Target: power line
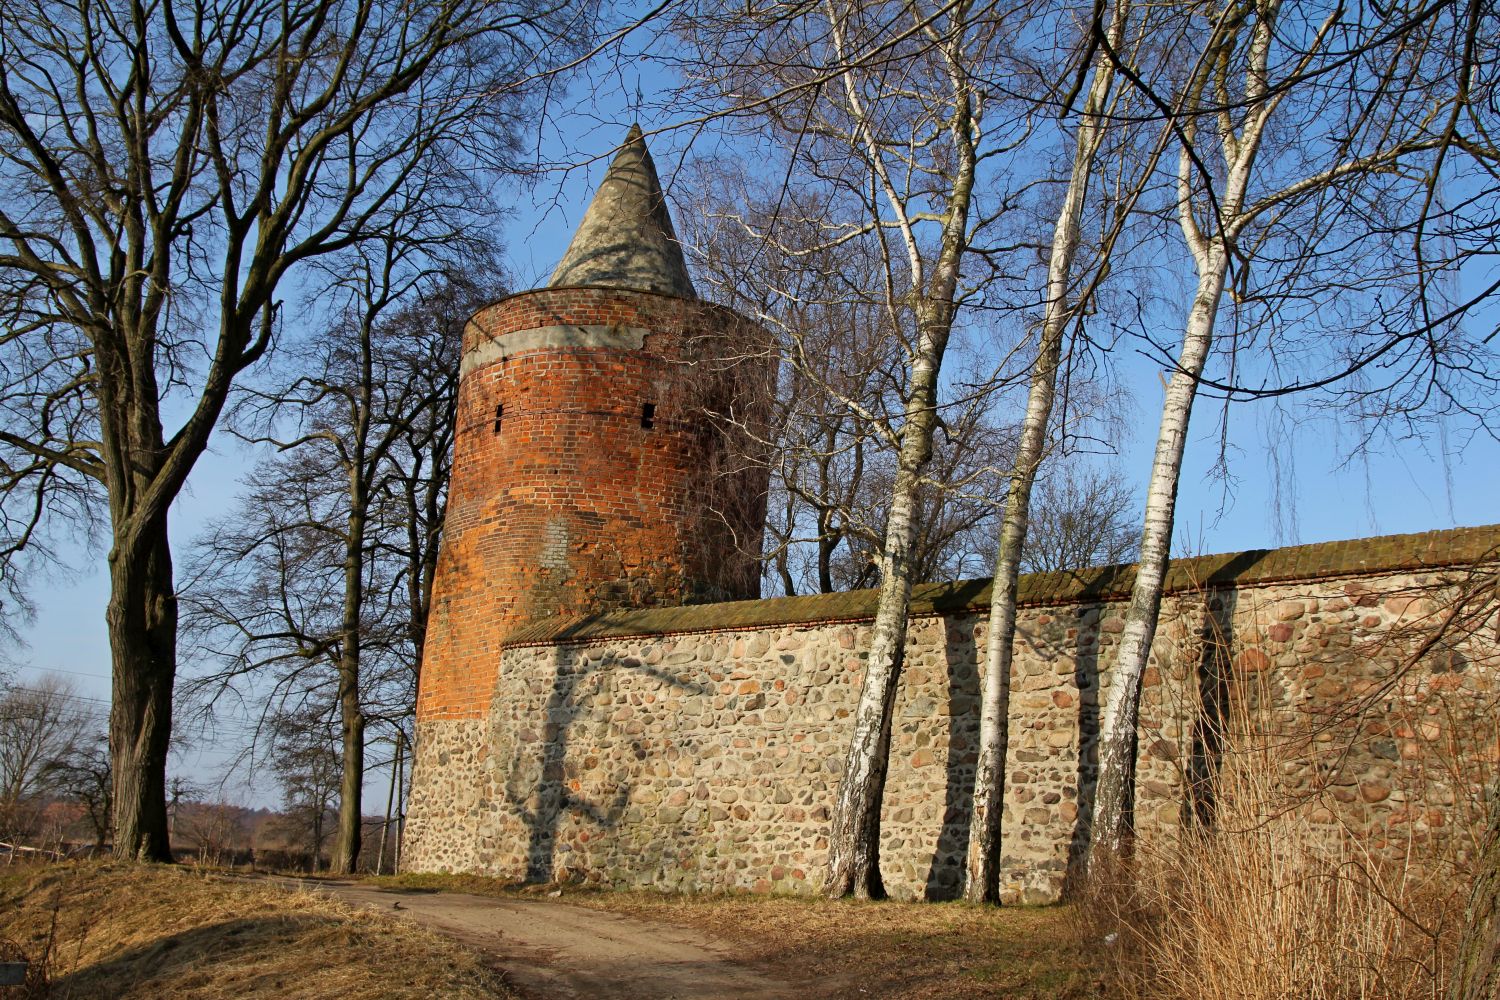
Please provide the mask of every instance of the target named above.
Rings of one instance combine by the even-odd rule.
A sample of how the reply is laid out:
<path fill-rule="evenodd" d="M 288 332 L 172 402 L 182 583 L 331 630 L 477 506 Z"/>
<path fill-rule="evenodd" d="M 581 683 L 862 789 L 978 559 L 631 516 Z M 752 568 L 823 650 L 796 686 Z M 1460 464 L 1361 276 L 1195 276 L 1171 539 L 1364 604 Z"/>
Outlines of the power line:
<path fill-rule="evenodd" d="M 110 675 L 84 672 L 55 667 L 45 667 L 28 666 L 20 668 L 35 671 L 42 673 L 60 673 L 100 680 L 105 680 L 107 681 L 112 679 Z"/>

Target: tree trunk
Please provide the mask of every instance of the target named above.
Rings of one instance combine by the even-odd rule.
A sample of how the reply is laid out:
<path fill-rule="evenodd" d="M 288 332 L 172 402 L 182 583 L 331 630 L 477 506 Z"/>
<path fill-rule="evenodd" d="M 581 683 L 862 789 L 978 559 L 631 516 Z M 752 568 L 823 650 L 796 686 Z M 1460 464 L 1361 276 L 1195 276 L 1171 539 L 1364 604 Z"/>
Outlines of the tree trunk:
<path fill-rule="evenodd" d="M 391 778 L 379 845 L 375 875 L 382 875 L 391 823 L 393 809 L 397 784 L 397 762 L 396 757 L 400 755 L 404 733 L 398 729 L 394 747 Z"/>
<path fill-rule="evenodd" d="M 841 540 L 840 536 L 833 532 L 833 511 L 826 507 L 818 507 L 816 528 L 818 532 L 817 549 L 818 584 L 820 593 L 832 593 L 836 589 L 833 582 L 832 567 L 833 557 Z"/>
<path fill-rule="evenodd" d="M 352 874 L 356 867 L 362 843 L 362 789 L 364 774 L 364 744 L 365 722 L 359 703 L 359 691 L 357 679 L 351 684 L 341 667 L 340 694 L 340 707 L 342 723 L 342 747 L 340 797 L 332 871 L 337 874 Z"/>
<path fill-rule="evenodd" d="M 1142 679 L 1153 641 L 1168 563 L 1182 459 L 1193 401 L 1210 346 L 1227 268 L 1227 257 L 1216 244 L 1204 268 L 1185 331 L 1183 349 L 1167 389 L 1148 492 L 1139 561 L 1102 720 L 1099 741 L 1099 767 L 1087 868 L 1090 875 L 1125 850 L 1131 830 L 1130 804 L 1135 775 L 1136 734 Z"/>
<path fill-rule="evenodd" d="M 177 632 L 177 608 L 165 513 L 158 523 L 145 528 L 155 539 L 136 557 L 118 536 L 110 557 L 111 595 L 106 614 L 111 649 L 113 696 L 110 719 L 114 823 L 113 856 L 123 860 L 171 862 L 166 803 L 165 772 L 171 723 Z"/>
<path fill-rule="evenodd" d="M 904 656 L 911 582 L 909 555 L 915 535 L 914 511 L 919 470 L 926 457 L 918 451 L 920 430 L 908 424 L 886 535 L 883 572 L 865 675 L 854 722 L 854 732 L 840 786 L 832 825 L 829 879 L 824 891 L 833 898 L 851 895 L 865 899 L 880 899 L 886 896 L 879 868 L 880 815 L 887 769 L 893 707 Z M 932 420 L 928 417 L 925 438 L 930 447 Z"/>
<path fill-rule="evenodd" d="M 858 88 L 849 72 L 843 74 L 846 93 L 878 184 L 900 216 L 914 287 L 920 296 L 915 303 L 916 336 L 911 355 L 911 377 L 898 439 L 897 470 L 881 559 L 882 577 L 863 687 L 855 715 L 853 736 L 832 819 L 827 895 L 883 898 L 884 889 L 879 868 L 880 814 L 888 762 L 892 714 L 907 633 L 918 493 L 922 470 L 931 457 L 941 367 L 957 309 L 960 269 L 968 244 L 968 225 L 977 165 L 976 140 L 979 130 L 961 44 L 964 29 L 954 24 L 949 37 L 939 44 L 952 91 L 948 132 L 954 154 L 952 186 L 946 199 L 942 234 L 929 279 L 924 275 L 923 252 L 909 222 L 903 197 L 885 171 L 883 157 L 869 129 Z M 844 48 L 837 19 L 830 25 L 837 46 Z"/>
<path fill-rule="evenodd" d="M 819 503 L 816 512 L 818 585 L 820 593 L 832 593 L 835 589 L 832 570 L 833 558 L 842 539 L 842 532 L 836 532 L 834 525 L 836 507 L 828 503 Z M 823 499 L 829 497 L 833 482 L 831 467 L 837 444 L 837 425 L 830 423 L 826 431 L 821 452 L 817 460 L 819 476 L 818 482 Z M 855 485 L 860 480 L 857 469 L 854 477 Z"/>
<path fill-rule="evenodd" d="M 336 839 L 331 869 L 337 874 L 352 874 L 357 864 L 362 838 L 362 792 L 364 776 L 364 735 L 366 722 L 361 705 L 361 656 L 364 555 L 367 500 L 364 439 L 367 429 L 368 402 L 362 401 L 361 415 L 357 419 L 355 457 L 350 472 L 350 512 L 346 523 L 344 576 L 345 590 L 339 664 L 339 704 L 341 723 L 341 779 Z"/>
<path fill-rule="evenodd" d="M 401 856 L 404 837 L 405 797 L 405 783 L 404 756 L 405 751 L 404 732 L 398 732 L 396 758 L 397 775 L 396 780 L 396 834 L 393 855 L 393 871 L 397 873 L 401 872 Z"/>
<path fill-rule="evenodd" d="M 911 552 L 917 529 L 915 518 L 921 470 L 930 458 L 936 419 L 937 379 L 951 326 L 952 306 L 937 308 L 943 318 L 924 321 L 912 381 L 882 556 L 882 576 L 864 679 L 854 721 L 854 730 L 832 822 L 829 878 L 824 891 L 831 897 L 884 898 L 885 893 L 879 867 L 880 814 L 888 762 L 892 712 L 905 650 L 912 575 Z"/>
<path fill-rule="evenodd" d="M 1250 174 L 1268 120 L 1277 103 L 1268 93 L 1266 73 L 1280 0 L 1269 0 L 1258 8 L 1246 55 L 1243 126 L 1235 136 L 1232 118 L 1221 116 L 1219 140 L 1225 167 L 1222 195 L 1210 209 L 1206 231 L 1195 213 L 1195 170 L 1186 144 L 1193 141 L 1196 120 L 1189 118 L 1182 130 L 1178 172 L 1178 219 L 1199 279 L 1184 331 L 1182 350 L 1166 390 L 1159 434 L 1149 485 L 1138 565 L 1101 726 L 1094 816 L 1085 872 L 1092 877 L 1127 849 L 1131 828 L 1130 806 L 1135 777 L 1136 736 L 1142 680 L 1154 637 L 1168 562 L 1182 459 L 1193 401 L 1213 339 L 1216 320 L 1230 265 L 1230 247 L 1250 217 L 1242 213 Z M 1228 26 L 1203 66 L 1231 59 L 1240 33 L 1239 25 Z M 1208 77 L 1201 73 L 1190 83 L 1184 108 L 1195 109 Z"/>
<path fill-rule="evenodd" d="M 1044 454 L 1064 333 L 1074 314 L 1068 297 L 1087 189 L 1102 135 L 1101 116 L 1113 82 L 1113 63 L 1102 58 L 1095 68 L 1077 134 L 1070 180 L 1054 231 L 1043 325 L 1020 440 L 1015 455 L 1001 528 L 991 591 L 978 758 L 969 833 L 965 898 L 972 902 L 998 902 L 1005 769 L 1008 750 L 1008 718 L 1011 662 L 1013 656 L 1018 580 L 1028 524 L 1031 493 Z M 1123 29 L 1128 0 L 1119 0 L 1112 18 L 1112 42 L 1117 44 Z"/>
<path fill-rule="evenodd" d="M 1480 854 L 1475 860 L 1473 882 L 1449 991 L 1449 1000 L 1496 1000 L 1500 995 L 1500 785 L 1492 789 L 1489 823 Z"/>
<path fill-rule="evenodd" d="M 1010 677 L 1014 640 L 1018 579 L 1029 514 L 1030 495 L 1045 446 L 1045 433 L 1052 406 L 1063 330 L 1062 323 L 1044 325 L 1041 347 L 1033 374 L 1021 438 L 1015 458 L 1000 532 L 988 627 L 979 749 L 969 835 L 965 898 L 972 902 L 997 902 L 1005 769 L 1007 753 Z"/>

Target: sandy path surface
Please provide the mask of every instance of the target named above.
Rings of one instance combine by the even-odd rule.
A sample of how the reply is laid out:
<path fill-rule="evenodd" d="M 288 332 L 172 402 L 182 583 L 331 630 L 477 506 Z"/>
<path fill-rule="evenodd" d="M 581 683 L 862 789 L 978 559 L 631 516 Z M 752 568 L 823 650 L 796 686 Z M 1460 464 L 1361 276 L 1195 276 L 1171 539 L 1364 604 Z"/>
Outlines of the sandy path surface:
<path fill-rule="evenodd" d="M 712 998 L 742 998 L 746 1000 L 779 1000 L 807 995 L 800 990 L 732 960 L 722 945 L 684 928 L 580 907 L 549 898 L 503 898 L 425 890 L 384 890 L 353 882 L 268 878 L 274 884 L 325 892 L 342 900 L 416 922 L 487 955 L 520 993 L 543 1000 L 555 998 L 599 998 L 605 1000 L 708 1000 Z"/>

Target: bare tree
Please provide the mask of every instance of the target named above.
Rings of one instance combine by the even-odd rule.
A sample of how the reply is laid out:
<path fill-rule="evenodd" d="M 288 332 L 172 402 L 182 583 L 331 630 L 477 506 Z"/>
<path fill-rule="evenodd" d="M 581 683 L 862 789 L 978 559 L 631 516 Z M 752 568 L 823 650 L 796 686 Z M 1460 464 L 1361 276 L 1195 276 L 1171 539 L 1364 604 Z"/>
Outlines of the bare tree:
<path fill-rule="evenodd" d="M 853 239 L 828 243 L 828 219 L 836 211 L 827 192 L 810 187 L 767 188 L 764 178 L 746 177 L 718 159 L 695 163 L 687 200 L 698 210 L 684 214 L 683 237 L 695 253 L 701 283 L 715 299 L 762 320 L 774 334 L 785 363 L 779 364 L 775 406 L 756 442 L 771 470 L 766 544 L 758 553 L 768 578 L 787 596 L 877 586 L 895 476 L 906 357 L 891 305 L 869 292 L 885 283 L 889 265 L 878 242 Z M 914 584 L 983 574 L 997 512 L 996 471 L 1009 463 L 1014 434 L 993 419 L 994 402 L 1010 384 L 977 359 L 967 358 L 968 366 L 949 378 L 952 398 L 941 402 L 930 463 L 920 480 L 910 561 Z"/>
<path fill-rule="evenodd" d="M 189 593 L 188 619 L 207 647 L 228 660 L 229 667 L 194 681 L 199 690 L 244 682 L 247 697 L 265 697 L 268 712 L 308 698 L 321 701 L 328 686 L 340 710 L 342 770 L 333 870 L 353 872 L 360 851 L 365 732 L 370 716 L 400 726 L 412 703 L 448 476 L 448 448 L 454 428 L 460 330 L 473 309 L 496 294 L 494 283 L 481 284 L 465 274 L 409 273 L 394 254 L 354 267 L 348 308 L 327 332 L 302 349 L 288 352 L 305 372 L 286 388 L 254 395 L 245 407 L 262 430 L 249 436 L 278 450 L 256 473 L 238 511 L 213 527 L 194 557 L 201 576 Z"/>
<path fill-rule="evenodd" d="M 337 748 L 341 742 L 338 732 L 341 726 L 334 721 L 337 711 L 330 713 L 309 705 L 298 711 L 278 713 L 269 722 L 269 766 L 282 791 L 282 824 L 294 842 L 300 841 L 307 848 L 311 872 L 318 872 L 327 840 L 329 822 L 341 780 L 342 769 Z"/>
<path fill-rule="evenodd" d="M 57 759 L 48 781 L 54 793 L 77 802 L 83 809 L 94 837 L 94 853 L 102 853 L 109 842 L 112 824 L 112 783 L 111 758 L 107 736 L 102 734 L 92 740 L 83 739 Z"/>
<path fill-rule="evenodd" d="M 178 804 L 179 814 L 174 835 L 177 841 L 196 852 L 198 864 L 215 867 L 235 863 L 235 859 L 248 845 L 249 839 L 244 820 L 244 810 L 227 802 L 192 801 Z"/>
<path fill-rule="evenodd" d="M 881 543 L 869 502 L 877 492 L 866 483 L 866 470 L 891 466 L 889 442 L 869 415 L 882 415 L 900 405 L 891 372 L 901 369 L 899 336 L 890 326 L 890 311 L 861 291 L 882 281 L 883 265 L 870 246 L 858 240 L 829 247 L 820 221 L 828 212 L 826 196 L 799 188 L 765 191 L 760 180 L 734 170 L 721 159 L 695 162 L 688 201 L 698 210 L 682 213 L 683 242 L 694 251 L 700 282 L 716 300 L 760 319 L 772 331 L 787 362 L 777 366 L 776 400 L 759 445 L 771 472 L 766 539 L 754 555 L 763 561 L 765 572 L 787 596 L 867 586 L 876 576 L 868 554 Z M 764 234 L 775 231 L 777 250 L 768 249 Z"/>
<path fill-rule="evenodd" d="M 314 0 L 271 6 L 240 0 L 218 0 L 186 10 L 154 0 L 123 8 L 75 0 L 26 0 L 0 10 L 0 248 L 5 331 L 0 337 L 4 503 L 10 532 L 0 551 L 12 555 L 32 540 L 47 513 L 98 496 L 108 507 L 110 532 L 108 625 L 112 652 L 115 851 L 120 858 L 168 859 L 164 776 L 176 665 L 177 600 L 167 528 L 168 510 L 207 444 L 237 377 L 267 354 L 276 335 L 287 288 L 315 285 L 311 263 L 392 233 L 395 218 L 406 236 L 438 235 L 471 222 L 471 209 L 485 205 L 485 171 L 507 165 L 517 124 L 526 116 L 525 81 L 589 35 L 588 10 L 557 4 L 446 0 L 424 5 Z"/>
<path fill-rule="evenodd" d="M 864 288 L 862 298 L 879 304 L 900 349 L 901 367 L 891 372 L 900 405 L 889 414 L 861 413 L 886 439 L 896 458 L 884 533 L 878 550 L 879 594 L 865 677 L 834 814 L 827 893 L 875 898 L 885 894 L 879 870 L 879 831 L 892 708 L 904 651 L 920 496 L 939 421 L 943 363 L 961 306 L 973 290 L 963 274 L 977 231 L 992 220 L 977 207 L 980 160 L 1008 131 L 992 127 L 973 75 L 977 66 L 995 71 L 1003 55 L 1004 17 L 990 6 L 825 3 L 793 9 L 772 5 L 691 5 L 677 24 L 700 57 L 689 68 L 708 99 L 748 115 L 767 116 L 798 177 L 829 193 L 823 246 L 868 240 L 881 267 L 876 295 Z M 791 364 L 815 371 L 793 341 Z M 772 232 L 767 249 L 795 254 L 806 248 L 781 246 Z M 859 413 L 859 400 L 845 398 L 842 404 Z"/>
<path fill-rule="evenodd" d="M 889 416 L 901 407 L 893 372 L 901 369 L 900 339 L 887 323 L 888 309 L 855 291 L 879 283 L 882 266 L 868 246 L 853 242 L 830 247 L 822 243 L 823 210 L 805 188 L 765 192 L 756 178 L 740 175 L 719 159 L 696 163 L 686 200 L 700 210 L 683 214 L 683 238 L 695 252 L 701 286 L 730 306 L 761 317 L 778 334 L 789 362 L 780 366 L 776 408 L 766 427 L 772 493 L 763 558 L 766 578 L 787 596 L 875 586 L 896 467 Z M 996 403 L 1012 385 L 972 360 L 962 376 L 952 378 L 959 398 L 945 405 L 930 464 L 921 480 L 911 561 L 914 584 L 980 576 L 995 565 L 996 524 L 1006 496 L 1000 471 L 1012 465 L 1017 431 L 994 423 Z M 1089 566 L 1128 559 L 1137 542 L 1128 492 L 1117 475 L 1087 472 L 1071 459 L 1041 485 L 1036 528 L 1022 559 L 1025 571 Z M 769 251 L 761 234 L 773 231 L 779 248 L 796 248 L 791 255 Z M 1074 385 L 1090 415 L 1100 406 Z"/>
<path fill-rule="evenodd" d="M 1052 235 L 1036 358 L 1033 364 L 1028 399 L 1012 466 L 996 551 L 986 648 L 978 760 L 969 835 L 965 897 L 974 902 L 997 901 L 1002 807 L 1006 763 L 1009 680 L 1014 641 L 1018 579 L 1027 552 L 1038 548 L 1027 544 L 1033 485 L 1046 452 L 1065 334 L 1089 302 L 1095 278 L 1074 268 L 1081 249 L 1086 198 L 1091 185 L 1097 186 L 1095 168 L 1114 101 L 1114 64 L 1100 55 L 1091 68 L 1082 108 L 1073 125 L 1071 168 Z M 1108 25 L 1090 25 L 1104 32 L 1113 48 L 1121 48 L 1133 7 L 1130 0 L 1118 0 L 1110 5 Z M 1098 275 L 1109 252 L 1102 247 L 1092 275 Z M 1099 4 L 1094 15 L 1102 18 L 1103 4 Z"/>
<path fill-rule="evenodd" d="M 991 425 L 983 398 L 975 406 L 951 409 L 933 443 L 931 457 L 918 487 L 913 518 L 915 529 L 909 564 L 913 584 L 981 577 L 992 561 L 995 524 L 1005 492 L 997 487 L 999 473 L 1015 450 L 1013 431 Z M 897 464 L 891 451 L 879 448 L 868 457 L 858 492 L 847 506 L 838 508 L 843 546 L 830 565 L 839 590 L 878 585 L 880 546 L 886 534 Z"/>
<path fill-rule="evenodd" d="M 84 741 L 88 727 L 89 715 L 81 710 L 72 686 L 67 682 L 49 674 L 28 686 L 12 686 L 0 700 L 0 836 L 8 840 L 23 838 L 30 833 L 43 795 L 53 790 L 52 782 L 60 762 L 72 755 Z"/>
<path fill-rule="evenodd" d="M 1350 18 L 1342 6 L 1321 10 L 1283 7 L 1279 0 L 1259 0 L 1249 5 L 1211 6 L 1185 25 L 1173 46 L 1194 59 L 1177 74 L 1180 84 L 1170 105 L 1152 91 L 1178 152 L 1172 212 L 1191 259 L 1194 288 L 1180 344 L 1172 361 L 1145 508 L 1139 563 L 1101 725 L 1099 771 L 1089 863 L 1120 853 L 1128 839 L 1141 679 L 1152 644 L 1170 548 L 1177 489 L 1191 410 L 1210 356 L 1226 290 L 1237 320 L 1227 353 L 1231 366 L 1256 332 L 1272 334 L 1310 328 L 1319 341 L 1340 324 L 1317 325 L 1320 314 L 1292 308 L 1290 302 L 1336 303 L 1325 315 L 1340 318 L 1356 343 L 1358 291 L 1368 276 L 1401 283 L 1388 228 L 1372 226 L 1369 206 L 1399 213 L 1438 144 L 1429 129 L 1435 108 L 1452 99 L 1442 79 L 1424 79 L 1433 66 L 1414 71 L 1431 47 L 1435 9 L 1393 28 L 1365 18 Z M 1429 276 L 1406 269 L 1404 284 L 1421 283 Z M 1320 274 L 1341 291 L 1340 296 L 1316 283 Z"/>
<path fill-rule="evenodd" d="M 1036 484 L 1021 560 L 1023 573 L 1066 571 L 1134 562 L 1139 542 L 1139 517 L 1134 497 L 1118 470 L 1093 468 L 1064 460 L 1055 463 L 1053 469 Z"/>

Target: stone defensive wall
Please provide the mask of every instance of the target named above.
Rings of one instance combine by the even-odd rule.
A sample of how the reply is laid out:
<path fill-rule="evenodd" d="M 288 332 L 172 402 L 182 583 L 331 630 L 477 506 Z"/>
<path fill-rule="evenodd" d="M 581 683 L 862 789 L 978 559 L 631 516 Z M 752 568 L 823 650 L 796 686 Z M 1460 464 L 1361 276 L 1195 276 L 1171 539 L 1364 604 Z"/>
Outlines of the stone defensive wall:
<path fill-rule="evenodd" d="M 876 593 L 860 592 L 546 619 L 511 634 L 496 658 L 494 695 L 483 719 L 429 719 L 419 727 L 421 750 L 403 859 L 407 870 L 471 871 L 534 881 L 570 880 L 693 891 L 814 892 L 824 877 L 832 810 L 863 670 Z M 1212 812 L 1210 777 L 1232 759 L 1224 744 L 1272 755 L 1278 784 L 1312 836 L 1355 837 L 1375 858 L 1436 837 L 1463 848 L 1497 763 L 1497 595 L 1500 525 L 1175 560 L 1142 696 L 1135 817 L 1142 839 L 1160 838 Z M 1002 886 L 1005 901 L 1049 902 L 1061 894 L 1088 833 L 1101 693 L 1108 686 L 1134 567 L 1024 576 L 1010 695 Z M 966 849 L 989 594 L 988 580 L 917 587 L 894 724 L 883 815 L 882 868 L 888 891 L 901 898 L 953 896 Z"/>

